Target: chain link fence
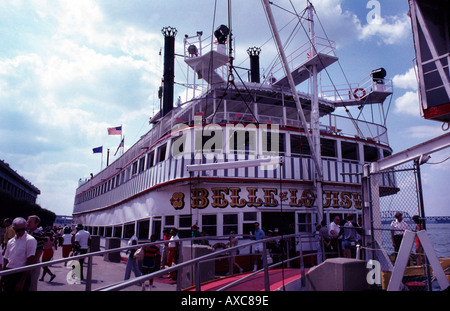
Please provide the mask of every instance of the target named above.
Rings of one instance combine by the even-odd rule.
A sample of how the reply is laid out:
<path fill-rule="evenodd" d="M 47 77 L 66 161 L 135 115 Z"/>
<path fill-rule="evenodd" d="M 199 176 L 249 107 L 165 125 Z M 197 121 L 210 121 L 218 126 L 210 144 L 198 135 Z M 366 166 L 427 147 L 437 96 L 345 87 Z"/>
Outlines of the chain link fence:
<path fill-rule="evenodd" d="M 416 231 L 417 227 L 416 221 L 423 223 L 424 219 L 422 194 L 420 176 L 420 167 L 415 162 L 402 165 L 389 170 L 369 175 L 369 192 L 371 231 L 375 242 L 366 249 L 372 251 L 375 257 L 380 260 L 383 273 L 382 284 L 384 290 L 387 286 L 401 242 L 404 230 Z M 422 249 L 414 243 L 407 268 L 402 281 L 410 290 L 429 290 L 431 285 L 429 269 Z M 393 225 L 400 230 L 393 230 Z"/>

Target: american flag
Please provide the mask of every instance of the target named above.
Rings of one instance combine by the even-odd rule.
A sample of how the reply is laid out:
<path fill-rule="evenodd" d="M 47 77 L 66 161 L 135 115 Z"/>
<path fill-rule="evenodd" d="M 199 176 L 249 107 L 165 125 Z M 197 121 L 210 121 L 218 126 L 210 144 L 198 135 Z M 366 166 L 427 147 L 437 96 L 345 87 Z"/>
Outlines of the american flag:
<path fill-rule="evenodd" d="M 119 127 L 114 127 L 106 129 L 108 130 L 108 135 L 121 135 L 122 133 L 122 126 L 117 126 Z"/>
<path fill-rule="evenodd" d="M 124 137 L 121 141 L 121 142 L 118 147 L 114 155 L 115 157 L 117 153 L 121 147 L 124 148 Z"/>

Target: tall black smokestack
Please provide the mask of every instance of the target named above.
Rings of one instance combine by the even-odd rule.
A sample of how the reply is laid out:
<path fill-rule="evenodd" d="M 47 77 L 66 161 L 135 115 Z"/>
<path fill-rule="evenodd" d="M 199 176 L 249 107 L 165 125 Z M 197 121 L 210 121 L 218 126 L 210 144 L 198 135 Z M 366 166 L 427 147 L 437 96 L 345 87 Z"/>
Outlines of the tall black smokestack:
<path fill-rule="evenodd" d="M 261 50 L 260 48 L 256 47 L 252 47 L 247 50 L 247 52 L 250 57 L 250 82 L 259 83 L 260 83 L 260 70 L 259 57 Z"/>
<path fill-rule="evenodd" d="M 174 70 L 175 48 L 175 37 L 177 33 L 177 29 L 173 27 L 164 27 L 162 30 L 162 34 L 164 35 L 165 39 L 164 63 L 163 86 L 163 93 L 162 116 L 166 115 L 173 109 L 174 95 L 174 77 L 175 75 Z"/>

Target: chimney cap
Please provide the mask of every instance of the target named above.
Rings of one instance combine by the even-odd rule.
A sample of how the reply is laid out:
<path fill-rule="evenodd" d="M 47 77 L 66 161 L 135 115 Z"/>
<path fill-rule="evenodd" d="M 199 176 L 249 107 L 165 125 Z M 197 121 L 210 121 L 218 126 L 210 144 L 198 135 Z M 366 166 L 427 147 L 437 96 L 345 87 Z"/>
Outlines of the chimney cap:
<path fill-rule="evenodd" d="M 261 52 L 261 48 L 257 47 L 250 47 L 247 51 L 248 55 L 251 56 L 259 56 L 260 52 Z"/>
<path fill-rule="evenodd" d="M 178 30 L 174 27 L 169 26 L 167 27 L 162 28 L 161 33 L 162 31 L 162 34 L 166 37 L 175 37 L 178 31 L 176 31 Z"/>

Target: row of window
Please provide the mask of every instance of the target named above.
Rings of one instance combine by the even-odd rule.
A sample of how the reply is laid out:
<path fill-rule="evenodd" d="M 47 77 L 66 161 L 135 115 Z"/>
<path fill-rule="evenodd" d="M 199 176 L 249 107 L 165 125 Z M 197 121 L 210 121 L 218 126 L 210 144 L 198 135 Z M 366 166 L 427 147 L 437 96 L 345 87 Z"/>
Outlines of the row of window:
<path fill-rule="evenodd" d="M 119 173 L 92 189 L 84 193 L 76 198 L 76 204 L 93 198 L 101 195 L 117 187 L 146 170 L 167 159 L 172 157 L 172 152 L 167 152 L 169 143 L 164 143 L 146 154 L 137 159 L 130 165 Z M 323 157 L 338 158 L 338 144 L 340 144 L 340 157 L 344 160 L 372 162 L 391 154 L 389 150 L 383 149 L 383 154 L 379 155 L 379 148 L 368 145 L 363 145 L 363 156 L 360 155 L 361 151 L 357 142 L 349 142 L 325 138 L 321 138 L 321 153 Z M 263 132 L 263 141 L 267 142 L 264 146 L 263 153 L 277 152 L 278 155 L 289 155 L 294 157 L 311 156 L 311 151 L 306 136 L 297 134 L 276 133 L 278 139 L 274 140 L 270 132 Z M 256 154 L 256 138 L 254 134 L 243 130 L 236 130 L 230 138 L 231 151 L 236 153 L 243 152 Z M 215 134 L 211 136 L 202 135 L 203 146 L 214 152 L 216 149 L 221 150 L 224 146 L 208 143 L 208 142 Z M 183 153 L 183 143 L 179 141 L 186 138 L 183 136 L 172 138 L 172 144 L 178 148 L 177 152 Z M 288 142 L 290 147 L 290 153 L 285 149 Z M 277 146 L 273 145 L 277 142 Z M 288 141 L 285 139 L 289 137 Z"/>
<path fill-rule="evenodd" d="M 200 216 L 201 222 L 198 224 L 202 233 L 206 236 L 224 236 L 229 235 L 233 232 L 240 234 L 248 234 L 254 230 L 254 222 L 261 221 L 261 227 L 268 236 L 275 229 L 279 229 L 279 232 L 285 234 L 302 233 L 314 233 L 316 221 L 314 213 L 294 212 L 261 212 L 259 216 L 257 212 L 244 212 L 243 215 L 235 214 L 205 214 Z M 162 228 L 178 228 L 180 238 L 191 238 L 191 226 L 193 223 L 192 215 L 178 215 L 180 216 L 169 215 L 171 216 L 155 217 L 151 219 L 140 220 L 136 222 L 113 226 L 86 226 L 86 229 L 93 235 L 98 235 L 104 237 L 108 237 L 127 238 L 131 237 L 130 232 L 135 233 L 139 240 L 148 240 L 151 235 L 155 235 L 157 240 L 162 240 Z M 335 216 L 339 216 L 344 223 L 349 214 L 335 211 L 326 214 L 326 222 L 329 223 L 333 221 Z M 355 221 L 361 225 L 361 215 L 357 214 L 353 214 Z M 164 226 L 161 225 L 164 220 Z"/>
<path fill-rule="evenodd" d="M 37 195 L 33 195 L 12 183 L 7 180 L 0 177 L 0 190 L 2 190 L 11 193 L 12 196 L 18 199 L 23 199 L 33 203 L 37 202 L 36 201 Z"/>
<path fill-rule="evenodd" d="M 134 223 L 112 226 L 86 226 L 86 229 L 93 235 L 98 235 L 104 237 L 129 238 L 128 234 L 131 230 L 139 239 L 148 240 L 151 234 L 155 235 L 157 239 L 162 239 L 162 220 L 164 220 L 164 228 L 176 228 L 180 231 L 178 234 L 180 238 L 191 238 L 192 215 L 182 215 L 178 216 L 170 215 L 168 216 L 152 218 L 152 227 L 150 227 L 150 219 L 141 220 Z M 254 230 L 254 224 L 257 220 L 258 212 L 244 212 L 242 216 L 242 221 L 239 221 L 239 214 L 209 214 L 201 215 L 200 231 L 207 236 L 215 236 L 228 235 L 233 232 L 237 233 L 248 234 Z M 313 217 L 311 213 L 297 213 L 297 232 L 313 232 Z M 264 221 L 262 227 L 267 231 L 281 226 L 284 224 Z M 294 216 L 294 213 L 286 213 L 286 222 L 291 224 L 292 232 L 283 232 L 286 233 L 294 233 L 294 227 L 295 219 L 288 217 L 290 215 Z M 274 213 L 268 212 L 262 212 L 263 220 L 273 218 Z M 281 215 L 277 211 L 276 214 Z M 263 216 L 267 213 L 267 217 Z"/>

